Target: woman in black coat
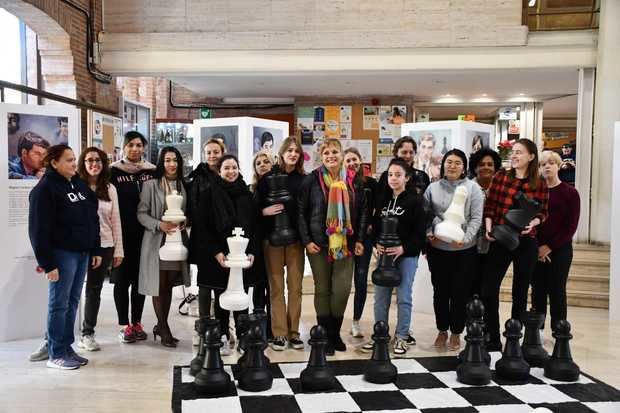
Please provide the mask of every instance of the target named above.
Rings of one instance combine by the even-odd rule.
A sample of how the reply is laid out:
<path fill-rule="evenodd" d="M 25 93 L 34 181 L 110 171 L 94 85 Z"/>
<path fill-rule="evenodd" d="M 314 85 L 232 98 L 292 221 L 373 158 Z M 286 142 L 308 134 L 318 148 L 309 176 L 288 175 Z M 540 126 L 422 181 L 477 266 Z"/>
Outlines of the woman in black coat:
<path fill-rule="evenodd" d="M 246 250 L 249 260 L 253 262 L 256 249 L 256 209 L 252 195 L 239 172 L 239 164 L 237 159 L 234 155 L 228 154 L 219 159 L 219 176 L 214 179 L 211 189 L 210 205 L 204 209 L 200 206 L 201 210 L 211 211 L 212 219 L 206 222 L 201 223 L 198 229 L 204 233 L 206 242 L 203 246 L 206 250 L 198 275 L 198 284 L 214 290 L 215 296 L 215 317 L 220 321 L 221 331 L 227 339 L 226 346 L 222 350 L 223 355 L 230 355 L 229 346 L 230 342 L 229 325 L 230 312 L 220 307 L 219 298 L 228 286 L 229 268 L 225 266 L 225 258 L 229 252 L 227 238 L 232 236 L 232 232 L 235 227 L 241 227 L 244 233 L 243 237 L 248 238 L 249 242 Z M 244 287 L 246 291 L 255 283 L 253 271 L 246 269 L 243 273 Z M 235 325 L 240 314 L 247 313 L 247 309 L 234 312 Z"/>

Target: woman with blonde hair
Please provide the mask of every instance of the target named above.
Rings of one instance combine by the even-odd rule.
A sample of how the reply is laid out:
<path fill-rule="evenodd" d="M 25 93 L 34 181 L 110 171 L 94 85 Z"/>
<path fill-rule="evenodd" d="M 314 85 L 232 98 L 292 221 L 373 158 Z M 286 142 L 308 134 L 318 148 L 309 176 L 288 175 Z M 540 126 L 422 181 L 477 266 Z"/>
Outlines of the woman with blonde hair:
<path fill-rule="evenodd" d="M 346 168 L 343 164 L 343 151 L 339 139 L 326 139 L 319 148 L 322 164 L 304 179 L 298 198 L 298 224 L 301 241 L 305 246 L 312 269 L 315 285 L 315 293 L 314 302 L 318 323 L 326 328 L 328 333 L 327 354 L 334 355 L 334 350 L 346 351 L 346 346 L 340 336 L 343 316 L 351 289 L 353 270 L 353 254 L 360 256 L 364 251 L 363 242 L 366 236 L 367 220 L 367 211 L 364 207 L 365 197 L 363 188 L 355 179 L 355 172 Z"/>
<path fill-rule="evenodd" d="M 304 177 L 303 161 L 303 153 L 300 143 L 293 137 L 287 137 L 282 143 L 278 152 L 278 164 L 261 178 L 257 188 L 259 204 L 265 223 L 263 229 L 262 239 L 269 283 L 271 310 L 271 325 L 273 337 L 272 348 L 278 351 L 285 350 L 289 345 L 295 349 L 304 349 L 304 342 L 300 339 L 299 326 L 301 314 L 302 284 L 304 268 L 304 254 L 303 247 L 297 237 L 287 245 L 273 245 L 267 240 L 268 234 L 274 230 L 275 216 L 285 211 L 288 215 L 291 228 L 297 229 L 297 200 L 298 192 Z M 269 190 L 267 182 L 270 175 L 283 174 L 287 175 L 286 186 L 293 198 L 285 204 L 278 204 L 270 205 L 267 200 Z M 284 295 L 285 267 L 286 269 L 286 283 L 288 294 L 286 302 Z"/>

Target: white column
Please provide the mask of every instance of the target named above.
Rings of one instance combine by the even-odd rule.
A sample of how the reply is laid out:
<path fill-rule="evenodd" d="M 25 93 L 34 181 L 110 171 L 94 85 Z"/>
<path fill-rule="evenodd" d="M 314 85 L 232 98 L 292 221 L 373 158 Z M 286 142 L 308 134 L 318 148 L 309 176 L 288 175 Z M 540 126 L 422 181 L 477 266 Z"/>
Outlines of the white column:
<path fill-rule="evenodd" d="M 598 44 L 593 143 L 592 170 L 592 195 L 591 210 L 596 212 L 592 217 L 590 225 L 590 238 L 592 242 L 610 243 L 611 232 L 620 232 L 620 228 L 612 228 L 610 224 L 611 208 L 612 176 L 611 172 L 614 164 L 613 147 L 614 122 L 620 120 L 620 48 L 617 43 L 620 38 L 620 0 L 601 0 L 600 25 L 599 29 Z"/>
<path fill-rule="evenodd" d="M 611 233 L 610 268 L 609 307 L 609 321 L 620 321 L 620 223 L 620 208 L 613 208 L 611 214 L 611 225 L 614 229 Z M 618 205 L 620 202 L 620 163 L 616 162 L 613 166 L 612 174 L 612 197 L 613 205 Z M 620 122 L 615 122 L 615 135 L 613 155 L 615 159 L 620 159 Z"/>
<path fill-rule="evenodd" d="M 589 242 L 590 236 L 590 212 L 592 156 L 592 130 L 593 124 L 594 102 L 595 68 L 580 68 L 579 73 L 577 119 L 576 144 L 576 173 L 575 186 L 579 193 L 581 202 L 579 224 L 576 235 L 576 242 L 585 243 Z"/>
<path fill-rule="evenodd" d="M 542 149 L 542 131 L 543 109 L 543 102 L 526 102 L 522 104 L 519 117 L 520 119 L 520 138 L 526 138 L 535 142 L 538 147 Z"/>

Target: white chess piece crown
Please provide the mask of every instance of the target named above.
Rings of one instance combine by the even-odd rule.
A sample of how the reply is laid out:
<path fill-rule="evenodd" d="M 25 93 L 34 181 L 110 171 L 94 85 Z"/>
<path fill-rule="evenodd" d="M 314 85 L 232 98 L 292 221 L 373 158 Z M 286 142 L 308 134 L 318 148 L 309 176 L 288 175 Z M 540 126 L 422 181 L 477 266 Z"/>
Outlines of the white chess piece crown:
<path fill-rule="evenodd" d="M 220 306 L 224 309 L 232 311 L 240 311 L 249 307 L 249 297 L 245 292 L 243 286 L 243 269 L 252 266 L 251 262 L 245 252 L 249 239 L 240 236 L 244 234 L 242 228 L 236 227 L 233 231 L 234 236 L 226 238 L 229 248 L 229 253 L 226 258 L 225 265 L 230 268 L 228 284 L 226 290 L 220 297 Z"/>
<path fill-rule="evenodd" d="M 443 241 L 449 243 L 453 241 L 462 242 L 465 235 L 461 225 L 465 222 L 464 211 L 465 204 L 468 194 L 468 190 L 464 185 L 460 185 L 455 190 L 452 202 L 444 214 L 444 220 L 435 226 L 434 235 Z"/>

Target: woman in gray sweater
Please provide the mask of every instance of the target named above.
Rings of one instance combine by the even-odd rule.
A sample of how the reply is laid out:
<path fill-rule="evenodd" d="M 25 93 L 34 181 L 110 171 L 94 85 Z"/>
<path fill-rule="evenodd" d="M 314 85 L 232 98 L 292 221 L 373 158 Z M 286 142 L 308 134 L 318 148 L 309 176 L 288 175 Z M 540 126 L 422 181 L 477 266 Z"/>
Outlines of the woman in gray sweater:
<path fill-rule="evenodd" d="M 478 184 L 466 178 L 467 158 L 461 150 L 453 149 L 445 154 L 441 164 L 440 175 L 441 179 L 431 184 L 424 193 L 431 221 L 427 231 L 428 242 L 427 256 L 434 293 L 433 300 L 437 327 L 439 331 L 434 346 L 443 349 L 447 344 L 449 350 L 458 350 L 460 346 L 460 336 L 465 326 L 465 305 L 470 293 L 472 275 L 471 270 L 476 260 L 476 236 L 482 221 L 484 195 Z M 463 241 L 444 242 L 435 236 L 435 227 L 444 220 L 444 214 L 452 202 L 456 188 L 462 185 L 467 189 L 467 196 L 464 207 L 465 222 L 461 225 L 465 235 Z M 448 342 L 448 328 L 452 333 Z"/>

